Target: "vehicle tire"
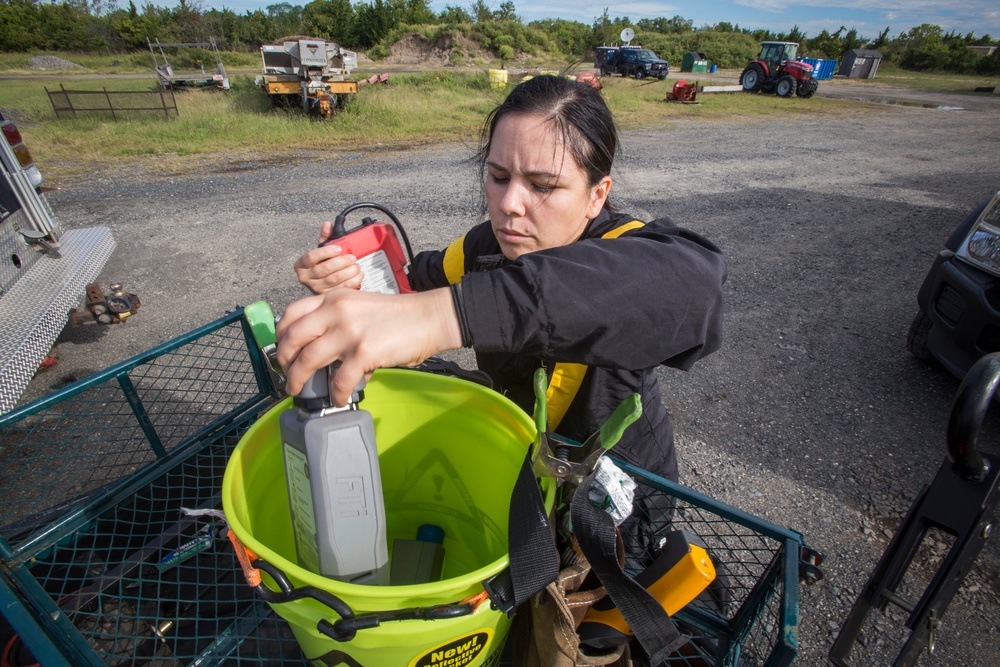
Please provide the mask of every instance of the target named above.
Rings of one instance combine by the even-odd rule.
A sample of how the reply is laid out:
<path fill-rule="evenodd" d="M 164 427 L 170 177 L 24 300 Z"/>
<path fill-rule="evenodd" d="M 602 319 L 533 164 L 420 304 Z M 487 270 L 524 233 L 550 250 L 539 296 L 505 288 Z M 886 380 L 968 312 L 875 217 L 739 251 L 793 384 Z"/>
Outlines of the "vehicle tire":
<path fill-rule="evenodd" d="M 799 81 L 796 93 L 800 98 L 811 98 L 816 92 L 818 88 L 818 82 L 813 79 Z"/>
<path fill-rule="evenodd" d="M 775 93 L 780 97 L 789 98 L 794 96 L 796 91 L 796 81 L 793 76 L 786 74 L 779 77 L 775 84 Z"/>
<path fill-rule="evenodd" d="M 600 72 L 602 76 L 609 76 L 612 74 L 611 73 L 606 66 L 602 66 Z"/>
<path fill-rule="evenodd" d="M 744 91 L 752 93 L 760 91 L 765 77 L 761 66 L 757 64 L 751 64 L 745 68 L 741 75 L 740 81 Z"/>
<path fill-rule="evenodd" d="M 928 344 L 929 335 L 933 327 L 933 321 L 922 311 L 918 311 L 909 329 L 907 337 L 907 349 L 913 356 L 922 361 L 928 363 L 935 363 L 936 361 L 929 349 Z"/>
<path fill-rule="evenodd" d="M 635 71 L 634 76 L 637 80 L 642 80 L 645 76 L 645 70 L 640 68 Z"/>

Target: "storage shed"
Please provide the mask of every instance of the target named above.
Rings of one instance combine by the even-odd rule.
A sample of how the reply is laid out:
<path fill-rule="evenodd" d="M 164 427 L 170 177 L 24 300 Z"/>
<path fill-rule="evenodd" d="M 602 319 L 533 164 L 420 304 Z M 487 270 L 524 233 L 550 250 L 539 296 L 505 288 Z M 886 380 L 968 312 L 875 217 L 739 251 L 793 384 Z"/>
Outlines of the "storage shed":
<path fill-rule="evenodd" d="M 681 72 L 702 73 L 707 73 L 709 66 L 709 62 L 705 54 L 698 52 L 686 52 L 682 59 Z"/>
<path fill-rule="evenodd" d="M 853 78 L 874 78 L 879 64 L 882 59 L 882 55 L 879 51 L 867 49 L 853 49 L 844 53 L 842 57 L 838 75 Z"/>

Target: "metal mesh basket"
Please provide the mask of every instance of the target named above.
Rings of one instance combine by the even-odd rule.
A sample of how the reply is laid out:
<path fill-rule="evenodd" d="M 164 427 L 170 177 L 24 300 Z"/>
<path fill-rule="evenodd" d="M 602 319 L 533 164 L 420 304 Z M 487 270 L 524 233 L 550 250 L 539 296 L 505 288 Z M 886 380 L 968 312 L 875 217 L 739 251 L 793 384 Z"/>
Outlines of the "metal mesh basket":
<path fill-rule="evenodd" d="M 638 485 L 635 513 L 642 531 L 624 533 L 627 568 L 630 561 L 648 562 L 662 536 L 671 531 L 682 530 L 702 542 L 715 567 L 716 579 L 704 592 L 673 617 L 690 640 L 678 653 L 668 658 L 667 665 L 702 667 L 709 665 L 740 667 L 786 665 L 791 663 L 797 651 L 798 591 L 800 576 L 814 572 L 808 562 L 822 557 L 805 546 L 801 533 L 778 526 L 623 462 L 618 464 L 636 479 Z"/>
<path fill-rule="evenodd" d="M 247 585 L 228 541 L 212 517 L 189 516 L 180 509 L 218 509 L 222 478 L 229 456 L 245 429 L 275 400 L 264 361 L 239 311 L 0 418 L 0 570 L 0 607 L 10 626 L 0 636 L 5 660 L 25 649 L 44 665 L 306 665 L 305 661 L 286 624 Z M 638 560 L 648 555 L 656 535 L 667 528 L 688 530 L 705 542 L 720 575 L 709 591 L 674 617 L 692 639 L 681 653 L 667 661 L 672 665 L 787 665 L 795 655 L 799 564 L 804 548 L 800 534 L 777 527 L 640 470 L 629 468 L 649 497 L 661 499 L 641 509 L 648 535 L 628 541 L 629 553 Z"/>

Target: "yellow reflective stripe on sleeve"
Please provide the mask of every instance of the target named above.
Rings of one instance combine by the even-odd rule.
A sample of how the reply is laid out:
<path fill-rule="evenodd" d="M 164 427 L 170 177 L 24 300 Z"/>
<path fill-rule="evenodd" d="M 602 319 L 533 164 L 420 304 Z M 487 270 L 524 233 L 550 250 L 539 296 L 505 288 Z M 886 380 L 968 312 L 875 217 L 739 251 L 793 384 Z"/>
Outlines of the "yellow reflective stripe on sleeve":
<path fill-rule="evenodd" d="M 465 272 L 465 261 L 464 248 L 465 234 L 450 244 L 445 251 L 443 261 L 443 268 L 446 278 L 451 285 L 460 282 Z"/>
<path fill-rule="evenodd" d="M 602 238 L 616 238 L 629 231 L 642 227 L 646 223 L 636 220 L 624 224 L 611 230 L 603 235 Z"/>
<path fill-rule="evenodd" d="M 588 369 L 588 365 L 572 363 L 556 363 L 546 393 L 546 402 L 549 422 L 548 426 L 550 430 L 555 430 L 568 410 L 580 387 Z"/>
<path fill-rule="evenodd" d="M 556 363 L 546 393 L 546 399 L 550 430 L 555 430 L 568 410 L 579 390 L 588 369 L 588 365 L 572 363 Z M 645 223 L 637 220 L 633 220 L 611 230 L 603 235 L 602 238 L 616 238 L 630 230 L 642 227 Z"/>

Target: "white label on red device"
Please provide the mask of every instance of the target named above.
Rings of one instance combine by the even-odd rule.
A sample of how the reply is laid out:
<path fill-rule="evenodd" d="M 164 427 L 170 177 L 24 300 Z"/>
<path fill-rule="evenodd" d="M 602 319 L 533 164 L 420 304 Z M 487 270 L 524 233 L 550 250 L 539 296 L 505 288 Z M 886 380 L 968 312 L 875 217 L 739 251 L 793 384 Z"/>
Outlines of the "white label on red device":
<path fill-rule="evenodd" d="M 360 287 L 361 291 L 389 294 L 398 294 L 400 290 L 387 255 L 382 249 L 356 260 L 363 273 L 363 281 Z"/>

